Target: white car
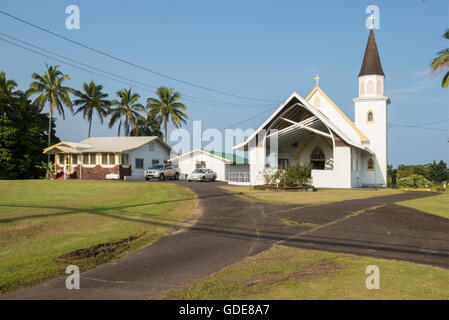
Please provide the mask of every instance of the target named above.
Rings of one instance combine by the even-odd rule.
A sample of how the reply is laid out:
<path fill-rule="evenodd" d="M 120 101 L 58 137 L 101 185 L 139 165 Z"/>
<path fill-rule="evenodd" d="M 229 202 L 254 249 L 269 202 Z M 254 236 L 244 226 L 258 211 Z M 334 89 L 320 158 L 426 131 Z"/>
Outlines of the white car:
<path fill-rule="evenodd" d="M 199 181 L 203 182 L 208 181 L 215 181 L 217 177 L 216 173 L 214 172 L 210 169 L 197 169 L 193 171 L 192 174 L 188 175 L 187 180 L 190 181 Z"/>

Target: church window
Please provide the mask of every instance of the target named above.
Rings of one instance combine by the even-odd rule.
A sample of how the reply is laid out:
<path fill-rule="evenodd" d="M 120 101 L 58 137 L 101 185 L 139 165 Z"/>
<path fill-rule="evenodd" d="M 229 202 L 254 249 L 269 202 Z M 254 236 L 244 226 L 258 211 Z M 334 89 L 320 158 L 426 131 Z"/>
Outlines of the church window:
<path fill-rule="evenodd" d="M 367 93 L 370 94 L 374 94 L 374 83 L 371 79 L 369 82 L 368 80 L 367 87 Z"/>
<path fill-rule="evenodd" d="M 377 83 L 377 94 L 382 95 L 383 95 L 383 87 L 382 82 L 380 79 Z"/>
<path fill-rule="evenodd" d="M 364 81 L 361 81 L 360 84 L 359 90 L 359 94 L 360 96 L 365 94 L 365 85 Z"/>
<path fill-rule="evenodd" d="M 316 107 L 320 107 L 320 98 L 319 97 L 315 97 L 314 102 L 314 106 Z"/>
<path fill-rule="evenodd" d="M 374 165 L 374 161 L 373 158 L 369 158 L 367 161 L 367 170 L 370 171 L 374 171 L 375 169 Z"/>
<path fill-rule="evenodd" d="M 310 161 L 312 168 L 312 169 L 319 170 L 324 170 L 325 168 L 325 156 L 322 150 L 318 147 L 316 147 L 312 152 L 310 157 Z"/>
<path fill-rule="evenodd" d="M 278 169 L 287 169 L 289 165 L 289 160 L 287 159 L 278 159 Z"/>
<path fill-rule="evenodd" d="M 372 111 L 370 111 L 372 110 L 368 111 L 367 116 L 367 122 L 374 122 L 374 115 Z"/>

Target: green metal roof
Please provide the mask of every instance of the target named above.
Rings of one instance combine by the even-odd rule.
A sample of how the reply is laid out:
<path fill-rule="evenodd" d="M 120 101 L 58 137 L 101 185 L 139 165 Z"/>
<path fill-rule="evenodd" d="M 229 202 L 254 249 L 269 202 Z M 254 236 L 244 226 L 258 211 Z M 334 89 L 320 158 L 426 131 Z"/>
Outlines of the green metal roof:
<path fill-rule="evenodd" d="M 247 164 L 249 163 L 247 158 L 239 156 L 235 154 L 231 153 L 219 152 L 212 150 L 202 150 L 209 153 L 213 155 L 215 155 L 228 160 L 234 163 L 243 164 Z"/>

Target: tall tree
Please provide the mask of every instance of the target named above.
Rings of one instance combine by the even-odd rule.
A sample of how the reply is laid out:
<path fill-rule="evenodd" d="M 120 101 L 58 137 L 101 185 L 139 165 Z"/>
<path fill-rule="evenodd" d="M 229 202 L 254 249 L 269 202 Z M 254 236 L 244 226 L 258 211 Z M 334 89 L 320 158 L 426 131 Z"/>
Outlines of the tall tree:
<path fill-rule="evenodd" d="M 5 72 L 1 71 L 0 74 L 0 116 L 4 116 L 7 111 L 8 107 L 12 107 L 14 104 L 14 100 L 18 99 L 20 95 L 19 96 L 19 92 L 14 89 L 18 86 L 16 82 L 12 80 L 8 80 L 7 81 Z"/>
<path fill-rule="evenodd" d="M 140 95 L 136 93 L 132 93 L 132 88 L 129 89 L 123 89 L 116 92 L 116 96 L 120 99 L 112 101 L 112 105 L 117 106 L 111 110 L 111 117 L 109 123 L 109 128 L 112 128 L 117 121 L 119 121 L 118 130 L 118 135 L 120 137 L 121 127 L 123 127 L 125 136 L 129 136 L 131 130 L 135 136 L 138 132 L 138 122 L 142 119 L 142 115 L 139 113 L 145 111 L 143 105 L 138 102 Z"/>
<path fill-rule="evenodd" d="M 152 114 L 148 114 L 146 118 L 142 117 L 143 118 L 139 119 L 137 124 L 138 128 L 137 132 L 136 134 L 133 130 L 131 133 L 132 136 L 136 135 L 137 136 L 157 136 L 161 138 L 163 137 L 163 134 L 160 129 L 160 123 Z"/>
<path fill-rule="evenodd" d="M 438 52 L 438 56 L 432 61 L 431 65 L 433 72 L 439 71 L 443 72 L 446 71 L 445 75 L 443 76 L 442 83 L 442 87 L 446 89 L 449 85 L 449 47 Z M 443 36 L 446 40 L 449 40 L 449 29 L 447 29 Z"/>
<path fill-rule="evenodd" d="M 35 166 L 45 160 L 46 156 L 42 154 L 42 150 L 47 146 L 47 131 L 49 119 L 47 114 L 42 113 L 40 108 L 27 99 L 25 94 L 19 90 L 8 90 L 9 93 L 14 93 L 7 98 L 3 113 L 0 117 L 0 179 L 24 179 L 37 178 L 42 176 L 43 171 Z M 52 141 L 57 142 L 60 140 L 55 136 L 54 125 L 51 132 L 52 136 Z M 0 81 L 4 83 L 15 84 L 15 81 Z M 11 88 L 15 85 L 8 86 Z"/>
<path fill-rule="evenodd" d="M 446 163 L 442 160 L 439 162 L 433 161 L 433 163 L 429 164 L 428 167 L 428 174 L 427 178 L 435 183 L 435 182 L 439 182 L 446 181 L 448 178 L 448 172 Z"/>
<path fill-rule="evenodd" d="M 89 122 L 88 135 L 89 139 L 91 136 L 91 129 L 93 113 L 96 112 L 99 120 L 102 125 L 105 116 L 106 117 L 110 110 L 111 101 L 107 100 L 108 94 L 102 92 L 104 86 L 95 84 L 93 80 L 88 84 L 84 82 L 83 87 L 84 92 L 76 91 L 75 94 L 78 98 L 73 101 L 74 106 L 80 106 L 75 113 L 83 112 L 83 118 Z"/>
<path fill-rule="evenodd" d="M 33 72 L 32 77 L 35 81 L 31 83 L 30 87 L 27 93 L 28 96 L 39 94 L 33 103 L 42 109 L 48 102 L 49 109 L 48 136 L 48 146 L 51 146 L 51 140 L 52 124 L 53 114 L 56 109 L 61 116 L 65 119 L 64 106 L 68 108 L 73 112 L 73 106 L 69 94 L 75 91 L 71 88 L 63 86 L 63 82 L 70 79 L 69 75 L 62 73 L 59 69 L 58 71 L 59 65 L 51 66 L 47 66 L 47 70 L 41 75 Z M 48 157 L 48 162 L 50 159 L 50 154 Z"/>
<path fill-rule="evenodd" d="M 167 124 L 170 117 L 174 126 L 178 128 L 184 123 L 185 124 L 188 117 L 184 112 L 187 108 L 183 103 L 178 102 L 181 98 L 181 94 L 173 89 L 165 87 L 161 87 L 157 89 L 156 93 L 160 100 L 153 98 L 148 98 L 147 103 L 147 107 L 150 113 L 157 115 L 158 119 L 163 123 L 164 135 L 165 142 L 167 142 Z"/>

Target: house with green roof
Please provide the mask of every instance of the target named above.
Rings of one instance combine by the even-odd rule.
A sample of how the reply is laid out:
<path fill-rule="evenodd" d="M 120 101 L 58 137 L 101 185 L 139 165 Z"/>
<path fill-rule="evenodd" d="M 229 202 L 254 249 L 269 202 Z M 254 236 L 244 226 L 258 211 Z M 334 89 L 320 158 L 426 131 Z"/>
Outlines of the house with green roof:
<path fill-rule="evenodd" d="M 228 153 L 215 151 L 211 151 L 199 149 L 194 150 L 180 155 L 167 160 L 179 167 L 182 174 L 188 175 L 192 173 L 195 169 L 202 168 L 210 169 L 217 174 L 217 180 L 224 181 L 234 184 L 249 184 L 249 168 L 248 159 L 235 153 Z"/>

